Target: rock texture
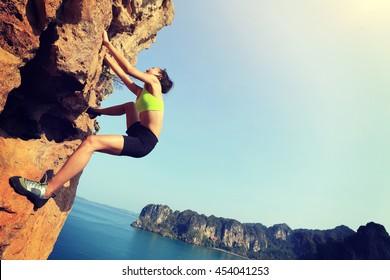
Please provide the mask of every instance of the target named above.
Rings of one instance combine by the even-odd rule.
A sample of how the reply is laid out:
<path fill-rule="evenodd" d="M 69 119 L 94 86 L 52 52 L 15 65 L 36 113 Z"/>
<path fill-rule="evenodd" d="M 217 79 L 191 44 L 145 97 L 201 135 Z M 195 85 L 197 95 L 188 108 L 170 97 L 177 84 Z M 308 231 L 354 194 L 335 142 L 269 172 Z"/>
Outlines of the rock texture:
<path fill-rule="evenodd" d="M 390 237 L 382 225 L 371 223 L 359 228 L 357 233 L 345 226 L 340 226 L 330 230 L 313 230 L 301 229 L 293 230 L 285 224 L 279 224 L 268 228 L 261 224 L 243 224 L 235 220 L 202 215 L 190 210 L 180 212 L 171 210 L 168 206 L 151 204 L 144 207 L 139 217 L 131 226 L 158 233 L 169 238 L 181 240 L 195 245 L 216 248 L 251 259 L 333 259 L 390 259 Z"/>
<path fill-rule="evenodd" d="M 94 132 L 94 124 L 85 113 L 88 106 L 96 106 L 112 92 L 113 74 L 102 64 L 106 50 L 101 47 L 101 36 L 103 29 L 107 29 L 111 41 L 134 64 L 140 51 L 148 47 L 155 41 L 157 32 L 173 21 L 174 9 L 172 0 L 2 0 L 0 4 L 0 190 L 0 259 L 46 259 L 51 251 L 73 203 L 80 174 L 74 178 L 60 191 L 55 199 L 51 199 L 44 207 L 34 210 L 32 205 L 26 198 L 15 193 L 9 184 L 9 177 L 18 175 L 37 180 L 41 179 L 46 170 L 53 169 L 57 171 L 85 137 Z"/>

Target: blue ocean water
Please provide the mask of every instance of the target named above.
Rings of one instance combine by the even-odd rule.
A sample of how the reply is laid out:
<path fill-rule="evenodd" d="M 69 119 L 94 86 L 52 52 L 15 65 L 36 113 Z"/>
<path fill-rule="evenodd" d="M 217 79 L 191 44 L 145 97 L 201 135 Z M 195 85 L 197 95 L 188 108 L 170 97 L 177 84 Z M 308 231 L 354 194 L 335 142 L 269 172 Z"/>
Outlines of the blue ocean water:
<path fill-rule="evenodd" d="M 82 198 L 76 197 L 73 208 L 66 221 L 52 252 L 49 257 L 49 260 L 233 260 L 242 259 L 236 256 L 212 249 L 195 246 L 181 241 L 168 239 L 157 234 L 134 228 L 129 225 L 136 219 L 138 215 L 129 213 L 127 211 L 92 202 Z"/>

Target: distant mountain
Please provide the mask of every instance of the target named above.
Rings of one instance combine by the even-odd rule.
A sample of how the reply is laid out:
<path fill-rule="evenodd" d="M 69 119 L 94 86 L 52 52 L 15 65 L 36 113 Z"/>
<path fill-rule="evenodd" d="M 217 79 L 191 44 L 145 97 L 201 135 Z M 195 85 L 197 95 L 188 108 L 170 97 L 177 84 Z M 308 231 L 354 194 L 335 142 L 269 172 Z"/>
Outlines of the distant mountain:
<path fill-rule="evenodd" d="M 390 259 L 390 237 L 383 226 L 372 222 L 360 227 L 356 232 L 345 226 L 341 226 L 328 230 L 316 230 L 302 229 L 292 230 L 287 224 L 278 224 L 268 228 L 260 223 L 251 224 L 239 222 L 235 220 L 202 215 L 190 210 L 180 212 L 171 210 L 168 206 L 151 204 L 144 207 L 136 221 L 131 226 L 157 233 L 169 238 L 181 240 L 195 245 L 219 249 L 251 259 L 279 259 L 283 260 L 294 259 L 306 260 L 311 259 L 331 259 L 335 260 L 346 259 L 365 259 L 369 260 L 380 259 Z"/>

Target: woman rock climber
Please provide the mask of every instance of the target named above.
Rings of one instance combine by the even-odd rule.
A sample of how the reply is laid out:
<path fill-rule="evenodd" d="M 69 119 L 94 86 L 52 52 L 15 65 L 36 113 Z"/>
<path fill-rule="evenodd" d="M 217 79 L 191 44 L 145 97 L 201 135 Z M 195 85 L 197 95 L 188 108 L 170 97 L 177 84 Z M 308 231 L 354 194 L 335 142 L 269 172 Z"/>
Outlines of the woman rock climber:
<path fill-rule="evenodd" d="M 123 82 L 132 93 L 136 94 L 136 102 L 131 102 L 112 107 L 101 109 L 95 109 L 89 108 L 87 112 L 91 118 L 103 115 L 117 116 L 126 114 L 127 126 L 127 136 L 117 135 L 91 135 L 86 138 L 53 178 L 47 183 L 36 182 L 19 176 L 13 177 L 9 180 L 11 184 L 17 192 L 28 197 L 35 204 L 41 204 L 54 195 L 56 191 L 60 188 L 69 180 L 82 171 L 95 151 L 118 156 L 128 156 L 137 158 L 145 156 L 152 151 L 158 141 L 162 128 L 164 113 L 164 106 L 162 94 L 167 92 L 172 88 L 173 84 L 168 75 L 165 69 L 157 68 L 152 68 L 144 72 L 141 71 L 132 66 L 117 50 L 109 41 L 106 30 L 102 36 L 103 40 L 102 43 L 108 50 L 112 57 L 106 54 L 105 61 Z M 143 82 L 144 86 L 139 88 L 128 75 Z"/>

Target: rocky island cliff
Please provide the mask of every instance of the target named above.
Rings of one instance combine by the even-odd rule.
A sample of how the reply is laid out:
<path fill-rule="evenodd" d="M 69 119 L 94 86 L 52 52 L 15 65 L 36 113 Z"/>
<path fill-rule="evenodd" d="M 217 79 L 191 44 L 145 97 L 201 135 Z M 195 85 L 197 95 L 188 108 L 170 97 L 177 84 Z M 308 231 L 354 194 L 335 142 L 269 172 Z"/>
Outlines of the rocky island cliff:
<path fill-rule="evenodd" d="M 167 206 L 150 204 L 143 208 L 138 218 L 131 226 L 157 233 L 169 238 L 181 240 L 195 245 L 219 249 L 251 259 L 302 259 L 306 260 L 315 259 L 328 259 L 332 260 L 347 259 L 364 259 L 368 260 L 383 259 L 390 259 L 390 237 L 383 226 L 372 222 L 360 227 L 357 232 L 345 226 L 339 226 L 333 229 L 327 230 L 291 229 L 287 224 L 278 224 L 271 227 L 267 227 L 259 223 L 241 223 L 235 220 L 202 215 L 190 210 L 181 212 L 172 210 Z"/>
<path fill-rule="evenodd" d="M 19 175 L 35 180 L 40 180 L 48 169 L 57 171 L 82 141 L 95 130 L 94 121 L 90 120 L 85 112 L 88 106 L 95 107 L 113 91 L 113 75 L 104 65 L 103 60 L 106 50 L 101 47 L 103 29 L 107 30 L 112 43 L 135 65 L 139 51 L 150 46 L 156 39 L 157 32 L 172 22 L 174 15 L 174 7 L 171 0 L 5 0 L 0 2 L 0 190 L 0 259 L 46 259 L 50 254 L 73 203 L 80 175 L 74 178 L 58 192 L 56 198 L 52 199 L 42 208 L 34 209 L 32 203 L 23 196 L 16 194 L 9 184 L 9 177 Z"/>

